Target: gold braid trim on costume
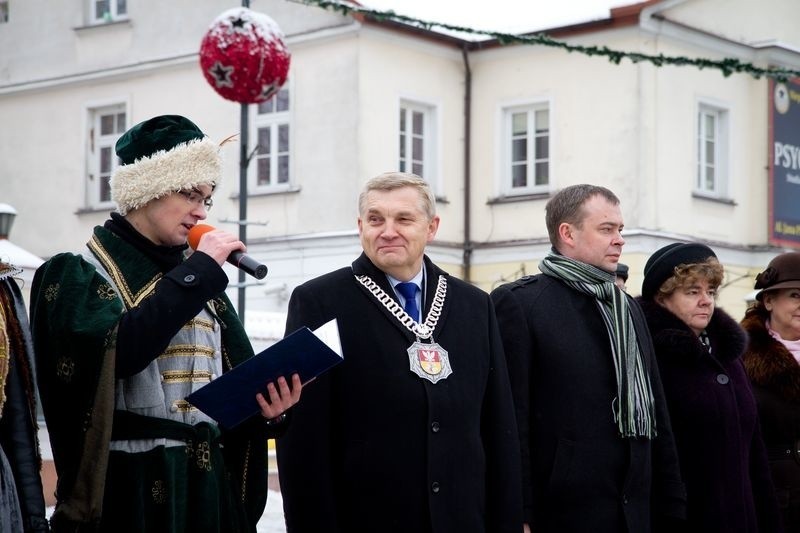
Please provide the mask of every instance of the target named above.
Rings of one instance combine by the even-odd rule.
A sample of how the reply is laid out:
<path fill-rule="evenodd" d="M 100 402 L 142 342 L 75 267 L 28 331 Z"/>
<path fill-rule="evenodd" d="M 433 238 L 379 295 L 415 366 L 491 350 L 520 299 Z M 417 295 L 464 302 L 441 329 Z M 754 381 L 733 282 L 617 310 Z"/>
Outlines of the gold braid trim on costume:
<path fill-rule="evenodd" d="M 140 289 L 139 293 L 133 294 L 122 272 L 114 260 L 99 240 L 95 234 L 86 245 L 97 258 L 111 277 L 119 292 L 127 309 L 135 307 L 153 292 L 156 284 L 162 276 L 160 274 L 156 276 Z"/>

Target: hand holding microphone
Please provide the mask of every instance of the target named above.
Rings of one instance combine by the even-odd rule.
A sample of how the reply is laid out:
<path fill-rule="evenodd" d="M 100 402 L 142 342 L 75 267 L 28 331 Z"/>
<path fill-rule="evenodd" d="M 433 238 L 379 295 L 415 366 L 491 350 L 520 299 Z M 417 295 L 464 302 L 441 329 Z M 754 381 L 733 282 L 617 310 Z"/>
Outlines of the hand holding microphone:
<path fill-rule="evenodd" d="M 268 269 L 266 265 L 262 264 L 255 259 L 240 250 L 234 250 L 229 252 L 225 260 L 229 263 L 258 279 L 262 279 L 267 276 Z M 230 242 L 224 242 L 212 243 L 211 246 L 206 246 L 206 241 L 201 248 L 200 242 L 202 237 L 207 233 L 215 230 L 215 227 L 205 224 L 198 224 L 191 228 L 188 235 L 188 244 L 194 250 L 198 250 L 204 252 L 218 260 L 221 247 Z"/>

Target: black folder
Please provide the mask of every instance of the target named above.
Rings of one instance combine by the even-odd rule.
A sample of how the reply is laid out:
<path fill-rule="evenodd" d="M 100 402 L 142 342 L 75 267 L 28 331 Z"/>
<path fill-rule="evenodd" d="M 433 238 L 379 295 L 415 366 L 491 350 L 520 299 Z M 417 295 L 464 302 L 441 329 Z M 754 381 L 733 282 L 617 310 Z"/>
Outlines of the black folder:
<path fill-rule="evenodd" d="M 266 396 L 266 384 L 284 375 L 288 381 L 296 372 L 304 385 L 343 360 L 338 334 L 338 328 L 335 319 L 313 331 L 306 327 L 297 330 L 263 351 L 190 394 L 186 400 L 215 420 L 224 428 L 231 429 L 248 418 L 260 412 L 260 408 L 255 395 L 260 392 Z"/>

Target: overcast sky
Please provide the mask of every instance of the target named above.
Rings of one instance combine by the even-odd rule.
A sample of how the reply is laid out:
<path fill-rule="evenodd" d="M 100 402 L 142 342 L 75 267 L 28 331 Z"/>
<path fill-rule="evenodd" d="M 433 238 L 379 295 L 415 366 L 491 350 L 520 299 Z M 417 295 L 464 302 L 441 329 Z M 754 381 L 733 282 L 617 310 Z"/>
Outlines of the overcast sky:
<path fill-rule="evenodd" d="M 475 29 L 513 33 L 521 33 L 609 17 L 609 8 L 636 3 L 636 0 L 449 0 L 358 0 L 363 6 L 384 11 L 391 10 L 396 13 L 430 21 L 448 23 Z"/>

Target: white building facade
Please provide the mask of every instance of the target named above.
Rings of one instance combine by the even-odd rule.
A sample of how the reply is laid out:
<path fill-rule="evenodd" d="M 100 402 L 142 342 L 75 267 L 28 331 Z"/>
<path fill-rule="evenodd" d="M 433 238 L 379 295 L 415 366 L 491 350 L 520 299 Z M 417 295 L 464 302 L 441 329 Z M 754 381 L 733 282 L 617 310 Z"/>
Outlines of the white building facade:
<path fill-rule="evenodd" d="M 288 82 L 278 96 L 263 106 L 249 106 L 248 153 L 256 149 L 248 170 L 248 250 L 271 268 L 265 284 L 247 287 L 247 310 L 259 324 L 277 324 L 293 288 L 307 279 L 350 263 L 360 252 L 356 228 L 356 198 L 365 180 L 383 171 L 402 169 L 420 173 L 435 189 L 443 222 L 430 254 L 442 267 L 486 289 L 531 272 L 549 249 L 543 205 L 556 190 L 575 183 L 604 184 L 619 195 L 626 221 L 624 261 L 631 266 L 630 291 L 638 294 L 644 262 L 655 249 L 674 240 L 700 240 L 714 247 L 728 272 L 720 303 L 734 316 L 741 316 L 756 273 L 779 251 L 795 247 L 793 240 L 776 242 L 770 230 L 771 121 L 773 85 L 742 72 L 725 77 L 717 70 L 623 62 L 545 47 L 468 41 L 435 32 L 279 0 L 254 0 L 250 7 L 271 16 L 283 30 L 292 58 Z M 0 25 L 0 200 L 16 208 L 15 241 L 40 257 L 82 249 L 94 225 L 102 224 L 112 209 L 105 180 L 114 169 L 113 142 L 127 127 L 158 114 L 182 114 L 193 120 L 214 140 L 239 132 L 240 105 L 220 98 L 203 78 L 198 59 L 199 44 L 214 17 L 236 5 L 218 0 L 61 1 L 5 0 L 6 18 Z M 569 42 L 658 55 L 737 59 L 762 67 L 800 68 L 800 39 L 794 30 L 800 7 L 794 0 L 664 0 L 613 9 L 607 19 L 552 30 L 550 35 Z M 207 222 L 236 232 L 239 208 L 239 148 L 234 142 L 224 146 L 225 174 Z"/>

